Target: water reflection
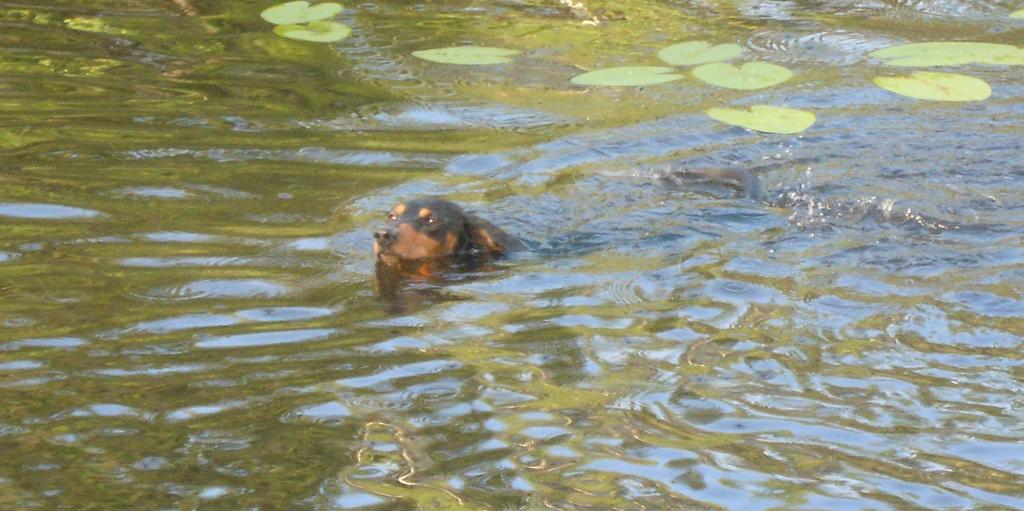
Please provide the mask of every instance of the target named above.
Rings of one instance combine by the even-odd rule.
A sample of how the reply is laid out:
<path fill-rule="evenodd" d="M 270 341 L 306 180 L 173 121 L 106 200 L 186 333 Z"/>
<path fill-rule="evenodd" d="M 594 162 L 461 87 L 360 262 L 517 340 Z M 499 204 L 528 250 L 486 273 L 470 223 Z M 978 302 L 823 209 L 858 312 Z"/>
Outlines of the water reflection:
<path fill-rule="evenodd" d="M 957 38 L 1014 43 L 1019 27 L 1000 5 L 980 2 L 633 2 L 615 12 L 571 12 L 556 5 L 380 2 L 345 7 L 353 37 L 333 47 L 277 39 L 245 3 L 130 1 L 0 6 L 0 96 L 9 122 L 0 131 L 0 401 L 0 500 L 11 509 L 101 507 L 272 509 L 554 508 L 591 509 L 905 509 L 1024 508 L 1022 341 L 1021 147 L 1019 67 L 971 66 L 968 71 L 994 85 L 990 102 L 937 106 L 890 95 L 870 83 L 883 70 L 865 54 L 895 42 Z M 530 244 L 529 251 L 491 266 L 455 268 L 419 280 L 377 270 L 370 250 L 372 222 L 398 199 L 440 194 L 481 212 Z M 749 58 L 786 64 L 798 77 L 782 87 L 740 95 L 689 81 L 642 89 L 578 89 L 565 82 L 580 69 L 634 63 L 673 41 L 674 34 L 742 43 Z M 766 136 L 716 124 L 701 112 L 711 106 L 761 102 L 816 110 L 820 122 L 800 137 Z M 408 57 L 411 50 L 468 42 L 522 47 L 524 59 L 492 69 L 441 67 Z M 740 169 L 759 177 L 762 194 L 692 179 L 696 174 Z"/>
<path fill-rule="evenodd" d="M 47 204 L 21 203 L 0 203 L 0 216 L 24 219 L 48 219 L 52 220 L 67 219 L 76 219 L 95 218 L 103 215 L 96 211 L 86 209 L 67 206 Z"/>

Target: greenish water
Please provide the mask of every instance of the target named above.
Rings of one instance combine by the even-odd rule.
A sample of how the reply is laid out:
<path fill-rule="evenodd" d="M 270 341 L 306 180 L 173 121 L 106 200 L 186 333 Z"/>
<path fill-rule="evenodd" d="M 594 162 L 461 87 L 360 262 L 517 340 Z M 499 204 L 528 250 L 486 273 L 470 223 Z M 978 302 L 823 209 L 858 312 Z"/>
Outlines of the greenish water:
<path fill-rule="evenodd" d="M 0 509 L 966 509 L 1024 509 L 1024 159 L 1024 67 L 969 65 L 944 70 L 984 78 L 994 89 L 989 100 L 966 104 L 914 101 L 874 87 L 872 77 L 897 73 L 866 57 L 870 51 L 905 42 L 953 40 L 1022 44 L 1024 22 L 1006 16 L 1021 5 L 999 1 L 706 1 L 585 3 L 585 11 L 536 0 L 348 3 L 339 20 L 353 27 L 352 37 L 328 46 L 278 38 L 257 14 L 273 2 L 201 0 L 0 2 Z M 370 231 L 396 201 L 436 193 L 461 202 L 525 240 L 532 249 L 487 272 L 451 276 L 439 284 L 410 283 L 386 297 L 375 289 Z M 582 70 L 622 65 L 658 65 L 656 50 L 690 38 L 741 44 L 748 59 L 783 64 L 797 75 L 782 85 L 754 92 L 718 89 L 691 78 L 651 87 L 583 89 L 567 82 Z M 784 105 L 817 112 L 818 123 L 799 136 L 761 135 L 716 123 L 702 113 L 706 108 L 756 103 Z M 525 52 L 511 64 L 476 68 L 439 65 L 412 58 L 411 51 L 457 44 L 504 46 Z M 678 176 L 679 170 L 749 167 L 764 181 L 764 201 Z"/>

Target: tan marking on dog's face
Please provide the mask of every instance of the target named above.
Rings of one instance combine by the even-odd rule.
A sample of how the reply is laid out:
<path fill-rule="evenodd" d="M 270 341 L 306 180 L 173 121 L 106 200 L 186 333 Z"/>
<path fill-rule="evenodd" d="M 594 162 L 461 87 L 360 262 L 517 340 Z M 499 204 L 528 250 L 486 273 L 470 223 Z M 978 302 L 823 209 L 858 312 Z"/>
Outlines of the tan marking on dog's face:
<path fill-rule="evenodd" d="M 459 239 L 456 233 L 452 232 L 449 232 L 446 237 L 444 245 L 444 250 L 448 256 L 449 255 L 454 254 L 456 251 Z"/>
<path fill-rule="evenodd" d="M 432 213 L 430 209 L 428 208 L 421 208 L 418 214 L 419 218 L 425 218 L 429 217 Z"/>
<path fill-rule="evenodd" d="M 401 204 L 396 205 L 392 212 L 397 216 L 403 214 L 406 209 L 406 208 L 405 204 L 399 203 Z"/>
<path fill-rule="evenodd" d="M 442 257 L 446 255 L 441 243 L 427 235 L 418 231 L 407 223 L 403 223 L 398 226 L 397 238 L 388 248 L 388 252 L 402 260 L 412 261 Z"/>
<path fill-rule="evenodd" d="M 383 263 L 389 266 L 396 266 L 400 262 L 399 258 L 393 255 L 387 254 L 378 254 L 378 259 Z"/>

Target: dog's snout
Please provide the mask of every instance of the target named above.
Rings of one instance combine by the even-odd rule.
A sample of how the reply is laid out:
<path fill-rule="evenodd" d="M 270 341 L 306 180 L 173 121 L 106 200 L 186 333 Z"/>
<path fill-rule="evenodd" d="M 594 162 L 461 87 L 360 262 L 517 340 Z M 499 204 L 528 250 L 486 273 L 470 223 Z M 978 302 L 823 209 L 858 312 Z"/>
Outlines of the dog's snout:
<path fill-rule="evenodd" d="M 391 244 L 395 239 L 395 234 L 393 230 L 387 229 L 382 229 L 375 232 L 374 235 L 375 240 L 382 246 L 386 246 Z"/>

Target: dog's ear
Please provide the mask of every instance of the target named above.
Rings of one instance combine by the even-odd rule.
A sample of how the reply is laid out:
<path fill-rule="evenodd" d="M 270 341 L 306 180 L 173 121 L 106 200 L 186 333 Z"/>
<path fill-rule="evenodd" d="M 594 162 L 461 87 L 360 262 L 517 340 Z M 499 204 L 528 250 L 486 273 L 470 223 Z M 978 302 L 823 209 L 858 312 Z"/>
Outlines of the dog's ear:
<path fill-rule="evenodd" d="M 475 215 L 467 213 L 465 217 L 466 229 L 471 244 L 491 256 L 501 256 L 523 247 L 521 242 L 503 231 L 488 221 Z"/>

